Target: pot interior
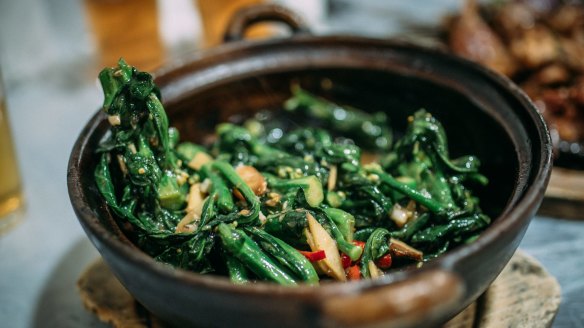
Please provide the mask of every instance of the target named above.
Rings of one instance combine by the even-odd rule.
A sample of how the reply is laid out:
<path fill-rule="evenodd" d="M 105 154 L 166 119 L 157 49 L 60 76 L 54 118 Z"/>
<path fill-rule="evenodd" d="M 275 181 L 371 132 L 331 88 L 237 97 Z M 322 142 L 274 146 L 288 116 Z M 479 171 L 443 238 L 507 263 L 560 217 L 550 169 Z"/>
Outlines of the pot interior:
<path fill-rule="evenodd" d="M 291 95 L 290 86 L 296 82 L 305 89 L 343 105 L 349 105 L 369 112 L 380 111 L 386 112 L 397 137 L 406 129 L 408 115 L 423 107 L 440 120 L 445 127 L 452 157 L 471 154 L 478 155 L 482 164 L 482 171 L 489 179 L 489 186 L 476 189 L 483 210 L 493 218 L 500 215 L 514 194 L 519 175 L 519 158 L 509 134 L 492 113 L 506 109 L 505 107 L 482 107 L 474 98 L 438 81 L 376 69 L 336 67 L 320 69 L 291 69 L 281 72 L 261 73 L 251 76 L 214 83 L 211 87 L 206 86 L 201 90 L 169 99 L 167 108 L 171 124 L 177 127 L 181 134 L 181 139 L 202 143 L 212 133 L 217 123 L 228 121 L 241 121 L 261 110 L 282 111 L 282 104 Z M 163 96 L 172 85 L 162 88 Z M 514 128 L 521 130 L 516 121 Z"/>

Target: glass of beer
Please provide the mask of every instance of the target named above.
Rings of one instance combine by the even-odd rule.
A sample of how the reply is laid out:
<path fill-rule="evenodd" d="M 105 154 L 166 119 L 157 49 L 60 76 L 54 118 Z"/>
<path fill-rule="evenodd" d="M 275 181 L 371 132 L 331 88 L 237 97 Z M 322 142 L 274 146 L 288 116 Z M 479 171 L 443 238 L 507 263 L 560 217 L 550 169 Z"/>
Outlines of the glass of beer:
<path fill-rule="evenodd" d="M 21 180 L 15 153 L 14 145 L 11 134 L 6 106 L 5 96 L 0 74 L 0 233 L 3 233 L 16 223 L 21 216 L 20 210 L 23 205 L 23 197 Z"/>
<path fill-rule="evenodd" d="M 165 52 L 164 46 L 159 33 L 159 21 L 157 5 L 157 0 L 84 0 L 84 6 L 91 33 L 96 45 L 100 62 L 100 69 L 105 66 L 110 67 L 117 65 L 118 60 L 122 57 L 131 65 L 145 71 L 157 68 L 164 62 Z"/>

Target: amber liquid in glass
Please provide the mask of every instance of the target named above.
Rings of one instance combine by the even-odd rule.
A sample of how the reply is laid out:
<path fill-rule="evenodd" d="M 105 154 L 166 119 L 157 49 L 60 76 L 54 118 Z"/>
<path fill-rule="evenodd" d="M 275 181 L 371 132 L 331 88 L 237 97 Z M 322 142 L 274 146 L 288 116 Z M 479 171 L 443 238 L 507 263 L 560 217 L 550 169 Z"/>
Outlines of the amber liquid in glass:
<path fill-rule="evenodd" d="M 14 149 L 13 141 L 9 127 L 7 113 L 4 101 L 0 100 L 0 232 L 6 226 L 10 225 L 15 219 L 13 213 L 20 209 L 23 203 L 21 180 Z"/>
<path fill-rule="evenodd" d="M 93 37 L 95 39 L 101 61 L 100 68 L 116 66 L 119 59 L 124 58 L 127 63 L 145 72 L 157 68 L 163 63 L 165 54 L 164 46 L 160 37 L 158 29 L 158 17 L 156 0 L 84 0 L 86 14 Z"/>

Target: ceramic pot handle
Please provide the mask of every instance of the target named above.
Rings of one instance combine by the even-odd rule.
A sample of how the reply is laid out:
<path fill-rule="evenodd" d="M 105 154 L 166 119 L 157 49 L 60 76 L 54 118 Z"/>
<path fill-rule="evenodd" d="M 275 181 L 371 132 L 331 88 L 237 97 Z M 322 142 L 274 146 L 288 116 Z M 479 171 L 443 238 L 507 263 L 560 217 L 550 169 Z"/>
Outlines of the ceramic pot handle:
<path fill-rule="evenodd" d="M 236 41 L 243 40 L 246 29 L 254 24 L 262 22 L 280 22 L 289 27 L 293 34 L 310 33 L 310 30 L 302 18 L 287 8 L 273 4 L 263 4 L 244 7 L 236 12 L 231 19 L 224 35 L 224 42 Z"/>
<path fill-rule="evenodd" d="M 456 274 L 441 270 L 435 270 L 418 274 L 405 280 L 387 285 L 373 285 L 367 290 L 357 293 L 347 295 L 327 297 L 322 304 L 322 309 L 324 316 L 332 321 L 331 326 L 342 327 L 384 326 L 388 324 L 392 327 L 410 327 L 424 317 L 429 324 L 436 315 L 445 311 L 452 313 L 463 297 L 465 290 L 464 283 Z"/>

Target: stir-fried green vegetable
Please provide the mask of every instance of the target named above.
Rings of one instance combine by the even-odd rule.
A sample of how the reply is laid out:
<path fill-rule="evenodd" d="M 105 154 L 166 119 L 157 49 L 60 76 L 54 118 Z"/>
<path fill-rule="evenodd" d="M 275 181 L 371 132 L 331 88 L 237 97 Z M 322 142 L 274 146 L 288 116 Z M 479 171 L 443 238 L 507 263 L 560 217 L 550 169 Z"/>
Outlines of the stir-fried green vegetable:
<path fill-rule="evenodd" d="M 408 128 L 400 139 L 394 139 L 387 115 L 341 106 L 315 96 L 295 85 L 280 117 L 259 115 L 239 125 L 226 123 L 216 126 L 216 139 L 212 144 L 202 145 L 180 140 L 177 129 L 170 127 L 158 90 L 149 74 L 138 71 L 121 60 L 117 67 L 104 69 L 99 75 L 104 93 L 103 109 L 111 125 L 111 132 L 98 149 L 99 160 L 95 172 L 96 185 L 107 203 L 130 235 L 143 250 L 159 261 L 188 270 L 226 275 L 235 283 L 265 280 L 285 285 L 316 284 L 326 276 L 338 280 L 378 277 L 391 268 L 428 260 L 460 244 L 472 242 L 491 221 L 482 211 L 469 185 L 484 186 L 488 180 L 479 172 L 480 162 L 474 155 L 451 159 L 444 127 L 429 113 L 421 109 L 410 117 Z M 296 115 L 315 123 L 311 127 L 290 128 L 288 123 Z M 373 154 L 378 160 L 365 164 L 361 163 L 363 152 Z"/>

